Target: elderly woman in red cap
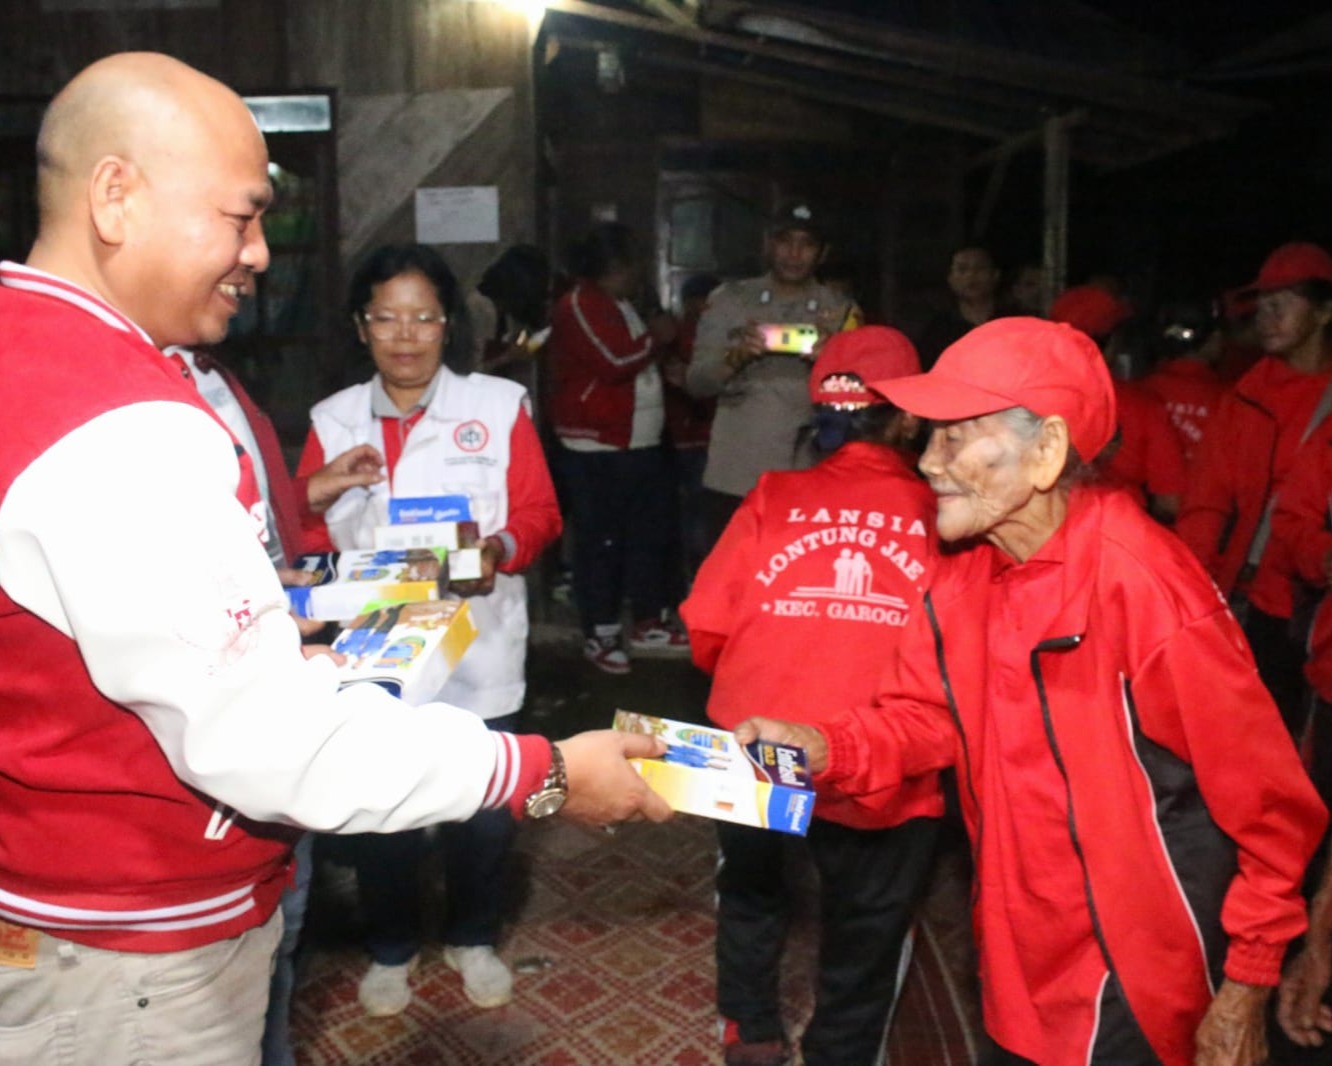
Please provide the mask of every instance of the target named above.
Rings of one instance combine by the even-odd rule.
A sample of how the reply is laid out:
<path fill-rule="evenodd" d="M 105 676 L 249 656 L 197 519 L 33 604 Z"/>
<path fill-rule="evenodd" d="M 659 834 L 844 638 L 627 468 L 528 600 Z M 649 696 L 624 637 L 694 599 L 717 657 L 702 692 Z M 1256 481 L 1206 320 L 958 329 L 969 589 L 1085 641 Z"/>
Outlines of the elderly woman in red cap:
<path fill-rule="evenodd" d="M 920 372 L 916 351 L 901 332 L 869 325 L 828 339 L 809 376 L 809 393 L 815 408 L 815 448 L 826 456 L 810 470 L 765 473 L 740 506 L 699 573 L 682 610 L 696 663 L 714 676 L 707 712 L 714 723 L 730 729 L 758 707 L 791 720 L 816 722 L 831 709 L 866 703 L 874 696 L 882 663 L 894 650 L 934 560 L 933 497 L 913 468 L 918 423 L 866 384 Z M 821 793 L 806 843 L 825 886 L 820 896 L 822 924 L 815 1012 L 801 1040 L 805 1066 L 870 1066 L 879 1061 L 906 935 L 929 869 L 942 801 L 936 773 L 927 773 L 894 792 L 891 803 Z M 788 1063 L 792 1052 L 781 1018 L 778 975 L 791 902 L 783 882 L 786 849 L 800 841 L 768 831 L 719 822 L 717 968 L 725 1063 L 755 1065 Z"/>
<path fill-rule="evenodd" d="M 1109 442 L 1116 424 L 1112 384 L 1097 345 L 1067 325 L 1015 317 L 981 326 L 947 350 L 931 373 L 875 384 L 893 403 L 934 422 L 921 465 L 937 498 L 938 536 L 958 549 L 942 556 L 874 703 L 813 726 L 757 719 L 736 731 L 806 745 L 820 785 L 854 796 L 888 798 L 921 775 L 954 765 L 976 865 L 975 911 L 985 1019 L 994 1062 L 1076 1063 L 1257 1064 L 1265 1058 L 1264 1011 L 1287 945 L 1306 925 L 1299 883 L 1326 819 L 1229 610 L 1193 556 L 1124 493 L 1079 483 L 1079 472 Z"/>
<path fill-rule="evenodd" d="M 1301 679 L 1303 641 L 1291 632 L 1296 598 L 1292 562 L 1281 540 L 1271 537 L 1271 514 L 1302 443 L 1316 435 L 1332 408 L 1332 255 L 1310 243 L 1289 243 L 1270 253 L 1249 290 L 1257 294 L 1257 328 L 1266 354 L 1239 381 L 1213 417 L 1195 463 L 1175 529 L 1200 559 L 1220 588 L 1236 605 L 1263 678 L 1293 734 L 1301 732 L 1306 709 Z"/>

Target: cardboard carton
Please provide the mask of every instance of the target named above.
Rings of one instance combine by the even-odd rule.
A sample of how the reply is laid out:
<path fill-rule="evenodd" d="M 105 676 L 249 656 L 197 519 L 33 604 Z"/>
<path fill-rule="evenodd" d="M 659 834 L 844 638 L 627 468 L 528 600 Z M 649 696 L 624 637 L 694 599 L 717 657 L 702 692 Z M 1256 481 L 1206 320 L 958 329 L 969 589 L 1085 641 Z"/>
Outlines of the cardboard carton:
<path fill-rule="evenodd" d="M 439 583 L 447 553 L 443 548 L 383 551 L 362 550 L 304 555 L 295 560 L 295 568 L 307 576 L 309 585 L 286 589 L 291 608 L 298 616 L 327 621 L 350 619 L 379 608 L 404 603 L 439 599 Z"/>
<path fill-rule="evenodd" d="M 432 497 L 393 497 L 388 502 L 389 524 L 374 528 L 373 543 L 376 550 L 405 550 L 417 548 L 443 549 L 447 551 L 447 581 L 460 582 L 479 579 L 482 575 L 479 526 L 471 517 L 470 500 L 464 494 Z"/>
<path fill-rule="evenodd" d="M 339 672 L 344 684 L 371 683 L 385 687 L 410 705 L 433 701 L 478 632 L 466 600 L 451 599 L 431 602 L 411 603 L 378 609 L 352 621 L 336 638 L 332 648 L 348 657 Z"/>
<path fill-rule="evenodd" d="M 804 749 L 760 740 L 743 747 L 729 731 L 620 710 L 612 722 L 615 729 L 658 736 L 668 743 L 668 751 L 662 758 L 630 760 L 642 777 L 674 810 L 804 836 L 816 801 Z"/>

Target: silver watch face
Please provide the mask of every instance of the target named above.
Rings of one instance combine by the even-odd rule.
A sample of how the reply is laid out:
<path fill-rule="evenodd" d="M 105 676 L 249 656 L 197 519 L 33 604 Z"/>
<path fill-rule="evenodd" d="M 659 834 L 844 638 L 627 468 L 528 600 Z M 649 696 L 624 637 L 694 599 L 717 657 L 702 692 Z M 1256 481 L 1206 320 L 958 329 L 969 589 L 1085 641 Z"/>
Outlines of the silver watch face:
<path fill-rule="evenodd" d="M 525 813 L 532 818 L 545 818 L 558 812 L 565 803 L 566 795 L 563 791 L 551 790 L 538 793 L 528 798 L 525 805 Z"/>

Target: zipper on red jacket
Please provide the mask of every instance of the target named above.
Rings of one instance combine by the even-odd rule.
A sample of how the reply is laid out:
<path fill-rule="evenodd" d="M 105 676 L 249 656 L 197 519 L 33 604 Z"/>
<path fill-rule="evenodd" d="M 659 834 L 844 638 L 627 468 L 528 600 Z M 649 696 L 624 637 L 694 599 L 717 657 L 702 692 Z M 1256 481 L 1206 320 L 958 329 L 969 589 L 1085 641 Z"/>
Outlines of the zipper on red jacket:
<path fill-rule="evenodd" d="M 1124 984 L 1120 979 L 1108 947 L 1098 914 L 1086 860 L 1079 836 L 1071 789 L 1067 772 L 1055 734 L 1039 658 L 1042 652 L 1062 651 L 1077 648 L 1083 642 L 1083 636 L 1079 634 L 1039 642 L 1031 652 L 1030 663 L 1041 709 L 1044 728 L 1053 759 L 1065 785 L 1068 825 L 1071 842 L 1083 872 L 1084 892 L 1095 937 L 1108 970 L 1121 991 L 1124 1008 L 1146 1042 L 1150 1045 L 1145 1032 L 1134 1011 Z"/>
<path fill-rule="evenodd" d="M 962 749 L 966 784 L 976 815 L 976 832 L 972 847 L 973 870 L 979 871 L 980 845 L 984 821 L 981 807 L 975 791 L 972 773 L 970 750 L 946 664 L 942 633 L 933 606 L 932 595 L 927 591 L 923 598 L 923 604 L 933 634 L 936 656 L 947 705 L 959 736 Z M 973 877 L 970 891 L 972 907 L 977 906 L 979 877 Z"/>

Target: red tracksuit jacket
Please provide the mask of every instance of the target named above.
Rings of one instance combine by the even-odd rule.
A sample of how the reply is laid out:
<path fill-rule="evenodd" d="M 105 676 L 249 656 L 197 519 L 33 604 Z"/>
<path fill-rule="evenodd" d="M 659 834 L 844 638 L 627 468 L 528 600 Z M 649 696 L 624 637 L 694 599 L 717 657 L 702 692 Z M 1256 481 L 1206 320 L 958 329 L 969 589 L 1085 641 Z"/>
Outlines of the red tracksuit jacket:
<path fill-rule="evenodd" d="M 1216 411 L 1190 473 L 1190 479 L 1174 529 L 1201 561 L 1223 592 L 1229 596 L 1239 582 L 1249 550 L 1270 496 L 1279 490 L 1330 375 L 1300 373 L 1274 357 L 1264 357 L 1238 382 Z M 1247 590 L 1254 605 L 1270 614 L 1288 618 L 1293 608 L 1287 562 L 1280 557 L 1280 546 L 1271 541 Z"/>
<path fill-rule="evenodd" d="M 1326 595 L 1325 561 L 1332 552 L 1332 421 L 1324 423 L 1300 449 L 1273 512 L 1272 535 L 1299 579 L 1316 589 L 1323 590 L 1323 600 L 1316 611 L 1308 641 L 1308 659 L 1305 666 L 1305 676 L 1323 700 L 1332 702 L 1332 601 Z"/>
<path fill-rule="evenodd" d="M 1177 358 L 1167 362 L 1141 381 L 1139 385 L 1163 402 L 1182 443 L 1186 466 L 1192 463 L 1212 416 L 1218 408 L 1228 388 L 1211 365 L 1189 358 Z"/>
<path fill-rule="evenodd" d="M 634 338 L 616 301 L 592 282 L 581 281 L 559 300 L 552 315 L 552 333 L 547 347 L 551 370 L 550 419 L 559 437 L 592 440 L 624 449 L 630 444 L 635 406 L 635 379 L 650 364 L 655 352 L 650 333 Z"/>
<path fill-rule="evenodd" d="M 825 726 L 831 757 L 820 782 L 857 795 L 877 793 L 906 777 L 954 763 L 976 863 L 975 920 L 987 1031 L 1005 1048 L 1047 1066 L 1091 1062 L 1108 990 L 1116 982 L 1138 1027 L 1166 1066 L 1192 1064 L 1195 1032 L 1223 975 L 1248 984 L 1276 984 L 1284 949 L 1306 925 L 1300 879 L 1327 820 L 1233 618 L 1187 549 L 1118 491 L 1075 490 L 1064 527 L 1030 559 L 1019 565 L 987 543 L 944 558 L 876 703 Z"/>
<path fill-rule="evenodd" d="M 1185 472 L 1183 454 L 1179 438 L 1172 427 L 1164 405 L 1138 383 L 1114 381 L 1119 431 L 1118 446 L 1100 467 L 1107 482 L 1127 489 L 1145 505 L 1147 493 L 1156 496 L 1183 494 L 1185 486 Z"/>
<path fill-rule="evenodd" d="M 808 470 L 766 473 L 746 498 L 697 575 L 692 592 L 681 608 L 696 665 L 714 675 L 708 706 L 709 719 L 727 730 L 754 714 L 816 724 L 870 701 L 931 571 L 935 555 L 933 494 L 900 454 L 882 445 L 853 441 Z M 822 789 L 815 807 L 816 816 L 856 828 L 884 828 L 917 817 L 943 813 L 937 773 L 929 772 L 878 793 L 854 798 Z"/>

